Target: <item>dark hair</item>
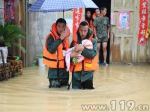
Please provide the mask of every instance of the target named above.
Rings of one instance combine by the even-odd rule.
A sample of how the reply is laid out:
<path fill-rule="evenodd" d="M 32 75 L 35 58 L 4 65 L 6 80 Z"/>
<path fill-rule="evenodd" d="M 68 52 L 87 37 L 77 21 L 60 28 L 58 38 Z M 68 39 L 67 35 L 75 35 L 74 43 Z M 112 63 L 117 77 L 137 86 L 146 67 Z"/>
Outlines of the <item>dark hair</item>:
<path fill-rule="evenodd" d="M 88 23 L 84 21 L 82 21 L 79 26 L 81 25 L 84 26 L 88 26 Z"/>
<path fill-rule="evenodd" d="M 66 26 L 66 20 L 62 18 L 60 18 L 56 21 L 56 25 L 59 23 L 64 23 Z"/>
<path fill-rule="evenodd" d="M 79 32 L 79 28 L 77 31 L 78 39 L 78 40 L 80 44 L 82 40 L 80 35 Z M 84 26 L 88 26 L 88 23 L 84 21 L 82 21 L 79 25 L 80 27 L 80 25 Z"/>
<path fill-rule="evenodd" d="M 88 21 L 89 25 L 90 23 L 91 19 L 93 22 L 92 18 L 92 14 L 90 10 L 87 10 L 85 16 L 85 20 Z M 87 12 L 90 12 L 91 14 L 90 18 L 88 17 L 87 16 Z"/>
<path fill-rule="evenodd" d="M 90 10 L 86 10 L 86 15 L 88 11 L 89 12 L 91 13 L 91 11 Z"/>
<path fill-rule="evenodd" d="M 96 8 L 95 11 L 97 10 L 101 10 L 98 8 Z"/>
<path fill-rule="evenodd" d="M 105 7 L 101 7 L 100 10 L 100 12 L 104 10 L 104 9 L 108 9 Z"/>

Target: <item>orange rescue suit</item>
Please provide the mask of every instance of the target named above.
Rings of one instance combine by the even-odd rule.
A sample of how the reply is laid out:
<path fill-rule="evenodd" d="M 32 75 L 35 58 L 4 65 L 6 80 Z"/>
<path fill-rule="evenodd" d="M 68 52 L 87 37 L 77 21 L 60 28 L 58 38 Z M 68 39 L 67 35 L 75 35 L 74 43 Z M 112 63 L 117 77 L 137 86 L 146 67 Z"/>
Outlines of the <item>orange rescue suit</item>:
<path fill-rule="evenodd" d="M 95 12 L 92 16 L 93 20 L 97 17 Z"/>
<path fill-rule="evenodd" d="M 86 71 L 93 71 L 98 69 L 98 55 L 96 55 L 93 59 L 89 59 L 85 57 L 84 60 L 76 65 L 75 65 L 72 63 L 71 62 L 70 71 L 71 72 Z M 77 37 L 73 37 L 73 43 L 74 41 L 73 45 L 74 47 L 77 43 L 78 45 L 78 42 Z M 91 40 L 92 42 L 93 33 L 89 38 L 89 40 Z"/>
<path fill-rule="evenodd" d="M 85 20 L 87 23 L 90 29 L 91 28 L 93 31 L 94 29 L 93 22 L 94 21 L 90 20 L 90 24 L 87 20 Z"/>
<path fill-rule="evenodd" d="M 68 38 L 70 34 L 70 30 L 69 30 L 68 26 L 66 26 L 66 30 L 67 34 L 66 32 L 66 37 L 63 41 L 58 47 L 56 52 L 53 54 L 48 51 L 48 47 L 47 42 L 49 38 L 49 37 L 53 37 L 54 41 L 59 38 L 60 38 L 57 34 L 56 23 L 52 25 L 52 29 L 51 33 L 47 35 L 45 44 L 43 50 L 43 63 L 49 67 L 52 68 L 65 68 L 65 60 L 64 62 L 65 57 L 63 55 L 63 49 L 64 47 L 66 51 L 67 51 L 70 45 L 69 44 L 69 40 Z"/>

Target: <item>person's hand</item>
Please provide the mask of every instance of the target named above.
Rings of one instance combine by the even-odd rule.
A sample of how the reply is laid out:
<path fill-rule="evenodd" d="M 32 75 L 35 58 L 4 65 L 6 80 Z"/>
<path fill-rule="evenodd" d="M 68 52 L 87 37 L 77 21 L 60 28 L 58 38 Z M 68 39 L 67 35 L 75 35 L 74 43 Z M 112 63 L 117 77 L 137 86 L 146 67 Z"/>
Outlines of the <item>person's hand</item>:
<path fill-rule="evenodd" d="M 60 39 L 63 40 L 66 36 L 66 31 L 63 31 L 61 34 Z"/>
<path fill-rule="evenodd" d="M 95 36 L 95 39 L 98 40 L 98 38 L 99 37 Z"/>
<path fill-rule="evenodd" d="M 81 53 L 84 49 L 84 46 L 80 44 L 79 44 L 75 46 L 75 51 L 77 52 L 81 51 Z"/>
<path fill-rule="evenodd" d="M 76 52 L 72 52 L 70 55 L 71 58 L 78 58 L 78 53 Z"/>

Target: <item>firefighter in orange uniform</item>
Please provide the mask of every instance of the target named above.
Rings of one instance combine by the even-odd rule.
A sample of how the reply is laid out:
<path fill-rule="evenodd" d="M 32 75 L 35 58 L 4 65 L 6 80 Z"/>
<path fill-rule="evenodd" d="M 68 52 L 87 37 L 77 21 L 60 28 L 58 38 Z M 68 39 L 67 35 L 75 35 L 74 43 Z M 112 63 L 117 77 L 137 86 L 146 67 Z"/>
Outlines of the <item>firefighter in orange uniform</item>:
<path fill-rule="evenodd" d="M 66 72 L 65 60 L 65 51 L 67 51 L 69 47 L 69 42 L 68 38 L 70 34 L 70 30 L 69 29 L 66 25 L 66 21 L 62 18 L 59 18 L 52 26 L 51 33 L 46 37 L 46 41 L 44 46 L 43 55 L 43 63 L 49 67 L 48 76 L 49 81 L 50 83 L 49 88 L 53 87 L 55 88 L 63 86 L 67 86 L 69 78 L 69 72 Z"/>
<path fill-rule="evenodd" d="M 93 75 L 94 71 L 98 69 L 98 64 L 97 47 L 97 41 L 93 38 L 93 32 L 88 26 L 87 22 L 84 21 L 80 23 L 76 36 L 77 37 L 73 37 L 73 40 L 70 47 L 74 47 L 75 45 L 75 51 L 77 52 L 72 52 L 71 55 L 71 62 L 72 62 L 70 68 L 71 73 L 72 71 L 72 88 L 75 89 L 94 89 L 93 84 Z M 82 40 L 85 40 L 83 39 L 88 39 L 92 41 L 93 45 L 93 49 L 91 50 L 86 48 L 82 45 L 81 44 Z M 72 60 L 73 58 L 77 58 L 78 54 L 76 54 L 80 51 L 82 51 L 81 55 L 84 56 L 84 60 L 76 65 L 73 64 Z"/>

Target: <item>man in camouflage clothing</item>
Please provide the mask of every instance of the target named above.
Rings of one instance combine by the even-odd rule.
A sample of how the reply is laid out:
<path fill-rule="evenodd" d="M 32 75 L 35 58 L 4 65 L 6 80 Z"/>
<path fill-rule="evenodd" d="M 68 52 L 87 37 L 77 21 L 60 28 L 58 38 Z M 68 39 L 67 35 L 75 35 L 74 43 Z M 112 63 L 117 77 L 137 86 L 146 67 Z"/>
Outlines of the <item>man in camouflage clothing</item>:
<path fill-rule="evenodd" d="M 100 10 L 100 16 L 95 19 L 93 25 L 94 27 L 95 37 L 97 41 L 98 45 L 98 51 L 99 51 L 101 50 L 100 49 L 100 47 L 102 43 L 103 51 L 104 61 L 103 65 L 105 66 L 109 66 L 108 65 L 106 61 L 107 55 L 107 43 L 108 41 L 110 28 L 109 19 L 110 18 L 106 17 L 107 9 L 104 7 L 103 6 Z M 99 55 L 99 53 L 100 52 L 98 52 L 98 57 Z M 100 61 L 97 63 L 100 64 Z"/>

